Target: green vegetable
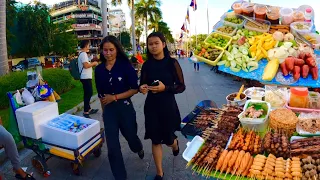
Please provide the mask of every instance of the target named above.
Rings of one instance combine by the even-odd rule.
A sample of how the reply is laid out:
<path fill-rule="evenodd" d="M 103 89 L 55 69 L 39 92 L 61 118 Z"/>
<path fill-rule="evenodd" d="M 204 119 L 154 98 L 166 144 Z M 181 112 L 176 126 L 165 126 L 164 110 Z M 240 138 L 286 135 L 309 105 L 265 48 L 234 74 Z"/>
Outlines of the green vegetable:
<path fill-rule="evenodd" d="M 218 66 L 225 65 L 226 61 L 221 61 L 217 63 Z"/>
<path fill-rule="evenodd" d="M 240 69 L 232 67 L 230 67 L 231 71 L 235 72 L 239 72 L 240 70 Z"/>

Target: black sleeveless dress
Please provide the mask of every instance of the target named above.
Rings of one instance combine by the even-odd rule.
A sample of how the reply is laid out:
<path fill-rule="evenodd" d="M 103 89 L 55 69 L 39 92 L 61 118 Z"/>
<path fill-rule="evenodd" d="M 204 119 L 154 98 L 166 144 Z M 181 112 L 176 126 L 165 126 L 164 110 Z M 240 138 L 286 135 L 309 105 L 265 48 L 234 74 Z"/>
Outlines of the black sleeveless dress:
<path fill-rule="evenodd" d="M 144 108 L 145 120 L 145 139 L 151 139 L 153 144 L 163 144 L 172 145 L 176 136 L 174 131 L 180 130 L 181 117 L 175 98 L 175 94 L 182 93 L 185 89 L 183 74 L 180 66 L 177 60 L 170 57 L 166 57 L 161 60 L 150 59 L 144 63 L 141 72 L 141 78 L 140 85 L 146 84 L 149 85 L 156 80 L 162 81 L 166 87 L 164 92 L 159 93 L 155 93 L 149 92 L 146 99 Z"/>

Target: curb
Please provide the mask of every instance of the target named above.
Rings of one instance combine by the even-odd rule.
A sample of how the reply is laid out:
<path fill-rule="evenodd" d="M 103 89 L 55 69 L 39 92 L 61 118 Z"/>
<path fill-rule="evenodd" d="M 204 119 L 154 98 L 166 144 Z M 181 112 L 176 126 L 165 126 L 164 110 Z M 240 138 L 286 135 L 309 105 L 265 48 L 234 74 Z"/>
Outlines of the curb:
<path fill-rule="evenodd" d="M 33 153 L 33 151 L 28 149 L 25 149 L 22 142 L 21 142 L 17 144 L 17 147 L 19 151 L 19 157 L 20 161 L 22 161 L 28 156 Z M 0 164 L 1 166 L 0 171 L 1 173 L 4 168 L 9 165 L 11 166 L 11 162 L 10 164 L 9 162 L 4 151 L 4 149 L 0 149 Z M 65 112 L 65 113 L 74 115 L 78 112 L 83 110 L 84 104 L 83 102 L 73 108 Z M 90 104 L 94 103 L 95 101 L 99 100 L 97 93 L 96 95 L 93 95 L 91 99 Z M 7 172 L 2 172 L 5 173 Z"/>
<path fill-rule="evenodd" d="M 74 115 L 78 112 L 83 110 L 84 104 L 83 102 L 79 104 L 73 108 L 65 112 L 65 113 Z M 91 104 L 98 100 L 99 99 L 97 94 L 91 97 L 90 105 Z"/>

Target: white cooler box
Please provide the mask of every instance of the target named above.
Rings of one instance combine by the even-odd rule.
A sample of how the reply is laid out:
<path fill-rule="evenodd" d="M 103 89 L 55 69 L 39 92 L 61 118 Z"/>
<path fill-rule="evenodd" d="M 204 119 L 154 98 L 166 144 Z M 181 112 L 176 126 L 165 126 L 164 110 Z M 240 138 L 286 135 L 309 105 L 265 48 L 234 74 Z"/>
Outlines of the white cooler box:
<path fill-rule="evenodd" d="M 100 122 L 96 120 L 86 118 L 78 116 L 76 116 L 68 114 L 61 114 L 60 117 L 62 116 L 76 118 L 81 121 L 79 122 L 82 123 L 89 124 L 91 125 L 77 133 L 67 131 L 59 128 L 54 127 L 48 124 L 49 122 L 42 124 L 41 127 L 43 133 L 42 140 L 45 142 L 73 149 L 76 149 L 82 145 L 95 135 L 100 132 Z M 89 146 L 96 140 L 100 138 L 99 134 L 97 137 L 92 140 L 89 144 L 84 147 L 85 148 Z"/>
<path fill-rule="evenodd" d="M 35 139 L 40 139 L 42 136 L 40 125 L 49 121 L 58 116 L 59 116 L 58 108 L 58 104 L 56 102 L 52 102 L 40 101 L 33 104 L 27 105 L 29 106 L 22 107 L 16 110 L 16 116 L 18 124 L 20 134 L 23 136 Z"/>

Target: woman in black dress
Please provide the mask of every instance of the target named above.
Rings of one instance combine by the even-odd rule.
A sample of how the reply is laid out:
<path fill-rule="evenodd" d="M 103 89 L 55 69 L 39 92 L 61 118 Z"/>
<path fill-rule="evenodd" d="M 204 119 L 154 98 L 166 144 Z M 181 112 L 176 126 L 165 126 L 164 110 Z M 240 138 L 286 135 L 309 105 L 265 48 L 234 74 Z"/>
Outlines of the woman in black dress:
<path fill-rule="evenodd" d="M 183 74 L 180 66 L 177 60 L 171 57 L 166 44 L 165 38 L 162 33 L 154 32 L 149 35 L 147 39 L 147 52 L 148 60 L 143 65 L 141 73 L 140 91 L 144 94 L 148 93 L 145 103 L 144 109 L 145 119 L 145 139 L 151 139 L 152 143 L 152 150 L 155 163 L 157 170 L 157 174 L 154 180 L 159 180 L 163 179 L 162 160 L 162 143 L 172 148 L 173 154 L 176 157 L 179 153 L 179 147 L 177 137 L 174 132 L 180 129 L 181 117 L 175 98 L 175 94 L 182 93 L 185 89 Z"/>

